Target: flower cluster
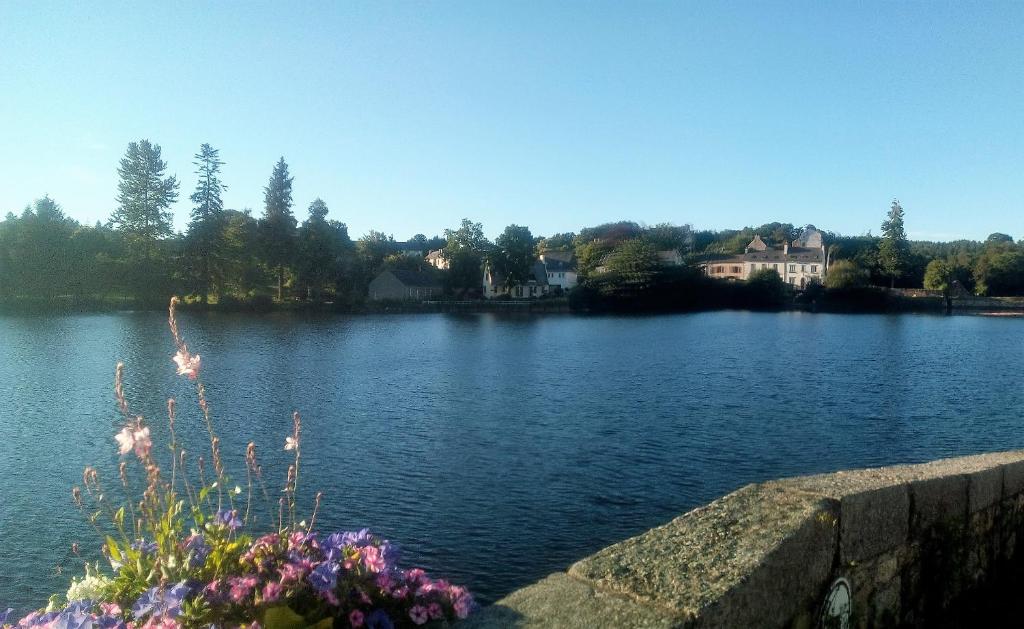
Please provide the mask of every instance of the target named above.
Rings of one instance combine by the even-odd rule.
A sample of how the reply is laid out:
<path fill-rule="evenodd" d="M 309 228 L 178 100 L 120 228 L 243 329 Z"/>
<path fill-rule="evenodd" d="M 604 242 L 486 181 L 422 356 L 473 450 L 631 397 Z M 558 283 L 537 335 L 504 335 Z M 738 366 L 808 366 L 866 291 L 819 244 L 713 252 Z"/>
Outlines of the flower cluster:
<path fill-rule="evenodd" d="M 85 565 L 85 577 L 73 581 L 65 597 L 53 596 L 49 606 L 12 622 L 10 609 L 0 614 L 0 629 L 142 629 L 192 627 L 279 629 L 345 627 L 379 629 L 420 626 L 431 622 L 466 618 L 475 604 L 466 588 L 428 577 L 424 570 L 399 568 L 397 547 L 365 529 L 322 536 L 313 530 L 322 494 L 317 493 L 309 525 L 297 516 L 296 494 L 301 458 L 301 418 L 293 413 L 291 434 L 286 439 L 284 449 L 294 454 L 278 504 L 278 523 L 272 531 L 257 537 L 249 532 L 252 501 L 261 494 L 269 502 L 254 444 L 249 444 L 245 456 L 248 491 L 241 506 L 242 487 L 229 485 L 199 374 L 199 356 L 190 354 L 179 333 L 172 299 L 168 322 L 178 351 L 174 358 L 178 373 L 196 381 L 198 404 L 209 437 L 213 479 L 205 478 L 203 457 L 198 458 L 198 481 L 190 482 L 186 454 L 175 441 L 176 409 L 174 399 L 168 402 L 171 466 L 169 479 L 161 471 L 145 419 L 132 413 L 123 391 L 123 366 L 119 364 L 115 376 L 115 398 L 125 422 L 115 438 L 120 455 L 134 454 L 147 482 L 141 496 L 132 497 L 126 459 L 118 468 L 125 502 L 117 508 L 109 503 L 110 490 L 103 487 L 95 467 L 85 468 L 82 488 L 72 489 L 74 502 L 105 541 L 102 550 L 113 571 L 108 577 L 97 567 Z M 110 517 L 107 526 L 98 518 L 103 513 Z"/>

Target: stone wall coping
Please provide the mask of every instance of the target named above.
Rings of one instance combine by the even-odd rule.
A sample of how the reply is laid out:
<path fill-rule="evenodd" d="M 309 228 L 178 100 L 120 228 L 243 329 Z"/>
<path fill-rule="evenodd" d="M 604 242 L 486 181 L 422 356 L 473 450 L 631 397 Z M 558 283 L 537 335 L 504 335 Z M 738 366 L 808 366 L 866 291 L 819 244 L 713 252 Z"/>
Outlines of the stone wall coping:
<path fill-rule="evenodd" d="M 914 535 L 943 518 L 967 521 L 970 515 L 1024 492 L 1024 450 L 957 457 L 919 464 L 869 468 L 795 477 L 748 485 L 644 533 L 608 547 L 535 584 L 514 592 L 481 613 L 471 627 L 601 626 L 634 627 L 695 626 L 785 626 L 800 609 L 813 608 L 838 565 L 854 564 L 907 545 Z M 583 619 L 572 625 L 570 618 Z"/>

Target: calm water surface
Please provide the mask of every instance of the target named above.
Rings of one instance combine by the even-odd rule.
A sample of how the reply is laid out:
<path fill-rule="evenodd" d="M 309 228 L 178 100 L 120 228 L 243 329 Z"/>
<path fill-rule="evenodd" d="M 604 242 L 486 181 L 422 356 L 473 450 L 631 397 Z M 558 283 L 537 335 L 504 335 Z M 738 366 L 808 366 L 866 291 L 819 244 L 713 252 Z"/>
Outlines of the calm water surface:
<path fill-rule="evenodd" d="M 403 544 L 405 560 L 469 585 L 485 602 L 749 482 L 789 475 L 1024 447 L 1024 321 L 973 317 L 855 316 L 721 312 L 644 318 L 516 317 L 477 315 L 330 317 L 186 315 L 182 324 L 191 346 L 203 356 L 204 375 L 230 467 L 240 470 L 245 443 L 258 442 L 268 478 L 277 485 L 288 463 L 282 448 L 293 408 L 304 414 L 304 500 L 323 489 L 322 529 L 369 527 Z M 0 317 L 0 605 L 24 611 L 39 605 L 82 569 L 67 554 L 73 540 L 93 551 L 100 543 L 71 504 L 69 488 L 80 481 L 82 466 L 96 464 L 107 481 L 116 481 L 114 433 L 120 425 L 110 390 L 114 364 L 124 360 L 129 397 L 163 437 L 162 410 L 168 395 L 179 399 L 179 425 L 200 435 L 193 393 L 168 360 L 173 349 L 162 314 L 143 313 L 58 317 Z M 189 448 L 198 454 L 204 442 L 194 438 Z"/>

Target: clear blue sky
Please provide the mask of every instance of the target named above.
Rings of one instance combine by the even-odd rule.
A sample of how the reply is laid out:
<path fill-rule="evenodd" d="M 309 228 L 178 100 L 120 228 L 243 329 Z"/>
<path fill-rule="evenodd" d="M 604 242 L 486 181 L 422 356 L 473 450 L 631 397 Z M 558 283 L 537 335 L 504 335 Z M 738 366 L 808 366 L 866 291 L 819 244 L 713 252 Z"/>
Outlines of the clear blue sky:
<path fill-rule="evenodd" d="M 159 144 L 182 185 L 174 223 L 184 229 L 194 180 L 191 158 L 203 141 L 222 151 L 227 206 L 262 212 L 262 190 L 278 157 L 285 156 L 294 176 L 295 212 L 301 221 L 311 200 L 320 195 L 355 238 L 373 227 L 404 239 L 418 232 L 433 236 L 467 216 L 482 223 L 491 237 L 513 221 L 543 235 L 622 218 L 723 229 L 778 220 L 849 233 L 877 232 L 892 197 L 902 200 L 911 238 L 981 238 L 996 230 L 1024 238 L 1024 2 L 565 2 L 390 2 L 48 3 L 1 1 L 0 15 L 0 215 L 48 192 L 80 221 L 106 220 L 115 202 L 117 164 L 128 142 L 145 137 Z"/>

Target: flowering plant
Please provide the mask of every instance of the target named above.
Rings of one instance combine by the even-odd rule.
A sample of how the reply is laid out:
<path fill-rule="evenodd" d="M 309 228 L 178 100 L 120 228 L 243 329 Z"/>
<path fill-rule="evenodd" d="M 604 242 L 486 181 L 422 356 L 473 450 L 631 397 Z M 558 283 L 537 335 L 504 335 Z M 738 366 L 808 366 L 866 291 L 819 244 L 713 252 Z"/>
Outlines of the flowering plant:
<path fill-rule="evenodd" d="M 187 455 L 176 438 L 176 404 L 172 398 L 167 404 L 171 460 L 169 478 L 153 455 L 152 435 L 143 417 L 133 413 L 123 392 L 123 364 L 116 365 L 114 393 L 124 424 L 114 438 L 123 459 L 119 466 L 120 485 L 126 497 L 124 504 L 112 505 L 95 468 L 85 468 L 82 485 L 71 490 L 74 502 L 105 542 L 101 550 L 111 566 L 110 575 L 87 563 L 84 577 L 73 581 L 65 596 L 52 597 L 49 606 L 16 621 L 8 620 L 12 610 L 0 614 L 0 629 L 39 627 L 50 629 L 119 629 L 197 627 L 244 627 L 278 629 L 349 627 L 375 629 L 420 625 L 466 617 L 475 603 L 466 588 L 430 578 L 422 569 L 399 569 L 397 547 L 366 530 L 322 535 L 313 530 L 322 496 L 317 492 L 308 524 L 297 516 L 296 494 L 301 458 L 301 418 L 296 412 L 283 448 L 294 455 L 277 508 L 277 527 L 259 537 L 250 532 L 254 495 L 269 499 L 253 442 L 248 445 L 245 455 L 247 490 L 229 485 L 200 374 L 201 357 L 190 352 L 179 331 L 175 314 L 176 298 L 171 299 L 168 322 L 177 350 L 173 358 L 178 373 L 195 382 L 198 404 L 210 443 L 211 479 L 201 456 L 197 461 L 197 476 L 192 476 Z M 144 472 L 146 483 L 140 497 L 133 497 L 129 466 Z"/>

